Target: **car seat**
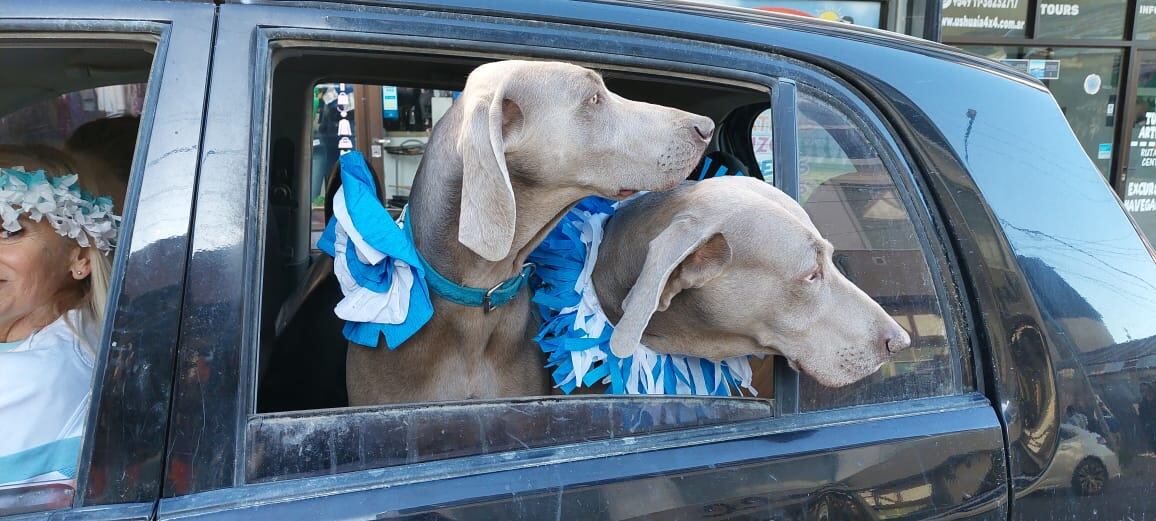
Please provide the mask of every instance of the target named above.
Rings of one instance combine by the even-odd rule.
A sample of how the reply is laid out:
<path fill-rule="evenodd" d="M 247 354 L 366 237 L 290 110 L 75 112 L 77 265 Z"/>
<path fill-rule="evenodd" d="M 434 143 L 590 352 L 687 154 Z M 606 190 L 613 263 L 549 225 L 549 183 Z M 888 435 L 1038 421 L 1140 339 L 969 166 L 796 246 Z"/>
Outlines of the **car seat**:
<path fill-rule="evenodd" d="M 692 170 L 687 179 L 693 181 L 698 181 L 709 178 L 728 175 L 755 177 L 760 180 L 764 179 L 760 172 L 755 172 L 752 176 L 750 169 L 732 154 L 720 150 L 716 150 L 704 155 L 698 166 Z"/>
<path fill-rule="evenodd" d="M 347 342 L 342 332 L 344 322 L 334 314 L 334 308 L 343 297 L 339 284 L 333 272 L 333 259 L 322 253 L 312 264 L 302 282 L 284 301 L 277 316 L 267 370 L 261 376 L 258 395 L 258 412 L 272 412 L 344 407 L 348 405 L 345 368 Z M 324 216 L 326 223 L 332 215 L 331 201 L 341 183 L 339 169 L 335 166 L 327 177 Z"/>

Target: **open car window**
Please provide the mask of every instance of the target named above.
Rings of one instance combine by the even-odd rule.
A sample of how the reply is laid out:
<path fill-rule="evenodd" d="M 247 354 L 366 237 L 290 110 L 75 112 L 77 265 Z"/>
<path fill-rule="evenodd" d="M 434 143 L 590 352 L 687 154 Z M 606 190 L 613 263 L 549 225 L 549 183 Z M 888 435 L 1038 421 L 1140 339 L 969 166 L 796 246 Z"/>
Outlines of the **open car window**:
<path fill-rule="evenodd" d="M 336 59 L 330 54 L 300 52 L 279 62 L 273 72 L 270 106 L 270 196 L 263 269 L 264 291 L 255 413 L 248 422 L 246 474 L 248 481 L 267 481 L 598 441 L 774 417 L 773 356 L 751 363 L 758 397 L 739 399 L 682 396 L 620 397 L 592 395 L 528 397 L 497 401 L 414 404 L 347 409 L 346 349 L 354 349 L 342 335 L 343 322 L 334 315 L 334 307 L 341 297 L 330 258 L 317 250 L 317 239 L 332 215 L 337 159 L 352 150 L 361 151 L 374 172 L 382 203 L 396 217 L 408 201 L 409 192 L 434 126 L 459 97 L 463 80 L 481 60 L 440 55 L 437 60 L 396 53 L 348 53 Z M 735 109 L 770 103 L 769 86 L 738 87 L 709 79 L 674 78 L 647 71 L 623 71 L 588 63 L 599 71 L 609 89 L 625 97 L 667 105 L 721 120 Z M 761 132 L 764 165 L 741 160 L 743 155 L 714 150 L 720 163 L 701 162 L 689 175 L 735 175 L 740 170 L 769 173 L 770 129 Z M 316 455 L 289 463 L 288 451 L 304 451 Z M 381 71 L 377 82 L 366 82 L 364 70 Z M 301 133 L 310 137 L 307 143 L 294 142 Z M 280 150 L 301 150 L 295 158 Z M 338 430 L 344 441 L 331 445 Z M 291 447 L 284 440 L 299 436 Z M 719 170 L 722 160 L 732 167 Z"/>

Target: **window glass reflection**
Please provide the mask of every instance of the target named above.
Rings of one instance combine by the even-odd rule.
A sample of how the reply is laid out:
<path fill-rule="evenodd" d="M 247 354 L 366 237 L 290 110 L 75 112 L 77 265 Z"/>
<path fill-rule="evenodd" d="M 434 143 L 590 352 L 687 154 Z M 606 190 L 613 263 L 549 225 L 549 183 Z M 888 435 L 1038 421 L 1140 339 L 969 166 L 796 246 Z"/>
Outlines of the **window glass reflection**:
<path fill-rule="evenodd" d="M 834 263 L 848 278 L 879 302 L 911 335 L 913 347 L 898 354 L 875 374 L 856 384 L 836 390 L 826 389 L 804 374 L 800 379 L 800 407 L 810 410 L 948 394 L 951 390 L 951 359 L 940 303 L 917 233 L 888 173 L 875 149 L 856 125 L 841 112 L 823 101 L 804 95 L 799 98 L 798 136 L 801 203 L 819 230 L 835 247 Z"/>

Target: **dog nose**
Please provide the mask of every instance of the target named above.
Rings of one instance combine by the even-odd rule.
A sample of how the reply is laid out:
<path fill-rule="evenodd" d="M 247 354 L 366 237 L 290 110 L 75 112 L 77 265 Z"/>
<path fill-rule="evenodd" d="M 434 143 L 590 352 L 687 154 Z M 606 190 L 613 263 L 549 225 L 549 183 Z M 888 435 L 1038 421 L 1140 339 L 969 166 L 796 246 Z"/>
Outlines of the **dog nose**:
<path fill-rule="evenodd" d="M 889 354 L 894 354 L 910 347 L 911 342 L 910 337 L 904 329 L 895 325 L 884 329 L 879 335 L 877 342 L 877 346 L 880 352 L 885 352 Z"/>
<path fill-rule="evenodd" d="M 697 136 L 704 142 L 709 142 L 713 134 L 715 128 L 715 124 L 711 119 L 703 117 L 698 117 L 692 124 L 693 128 Z"/>

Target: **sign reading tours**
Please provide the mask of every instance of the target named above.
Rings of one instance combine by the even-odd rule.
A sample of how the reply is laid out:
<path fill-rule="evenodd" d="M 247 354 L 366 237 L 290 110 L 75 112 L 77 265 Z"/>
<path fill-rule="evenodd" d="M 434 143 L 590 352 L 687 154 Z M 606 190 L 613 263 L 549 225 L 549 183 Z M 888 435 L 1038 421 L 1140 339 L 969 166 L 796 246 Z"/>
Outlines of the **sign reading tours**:
<path fill-rule="evenodd" d="M 1023 37 L 1028 13 L 1026 0 L 943 0 L 941 23 L 943 37 L 960 36 L 977 37 L 981 36 L 1002 37 Z"/>
<path fill-rule="evenodd" d="M 1123 37 L 1127 0 L 1041 0 L 1038 5 L 1039 17 L 1035 32 L 1036 38 L 1088 38 L 1119 39 Z"/>

